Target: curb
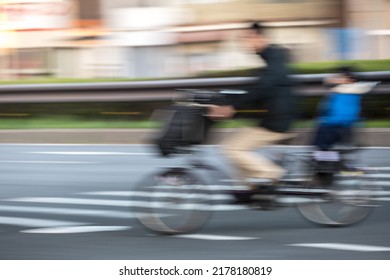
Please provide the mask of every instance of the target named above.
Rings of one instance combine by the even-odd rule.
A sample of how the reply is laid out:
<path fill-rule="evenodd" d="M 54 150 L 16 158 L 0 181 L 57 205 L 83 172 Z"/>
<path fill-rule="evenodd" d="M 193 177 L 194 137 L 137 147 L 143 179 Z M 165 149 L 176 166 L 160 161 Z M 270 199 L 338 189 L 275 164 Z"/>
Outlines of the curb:
<path fill-rule="evenodd" d="M 0 143 L 29 144 L 146 144 L 156 130 L 152 129 L 34 129 L 32 130 L 0 130 Z M 365 146 L 390 146 L 390 128 L 366 128 L 357 130 L 357 140 L 360 145 Z M 313 129 L 296 129 L 294 132 L 297 136 L 289 143 L 293 145 L 308 145 L 312 136 Z M 209 144 L 214 144 L 218 143 L 223 139 L 232 133 L 239 132 L 240 129 L 216 129 L 211 132 Z"/>

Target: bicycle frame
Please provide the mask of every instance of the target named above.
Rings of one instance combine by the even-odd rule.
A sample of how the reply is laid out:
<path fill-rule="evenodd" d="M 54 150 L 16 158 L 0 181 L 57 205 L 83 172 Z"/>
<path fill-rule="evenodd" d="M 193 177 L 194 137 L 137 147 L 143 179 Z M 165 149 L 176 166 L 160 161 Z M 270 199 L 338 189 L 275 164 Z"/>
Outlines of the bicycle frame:
<path fill-rule="evenodd" d="M 289 152 L 282 154 L 279 158 L 279 164 L 287 170 L 286 176 L 276 185 L 260 191 L 246 186 L 223 170 L 207 162 L 203 156 L 203 152 L 198 145 L 177 145 L 171 154 L 185 154 L 189 157 L 184 165 L 166 168 L 149 175 L 136 186 L 137 190 L 151 195 L 146 203 L 140 203 L 145 210 L 136 211 L 138 220 L 147 228 L 157 233 L 170 234 L 183 233 L 199 229 L 207 220 L 213 210 L 217 209 L 212 207 L 212 195 L 227 194 L 231 196 L 231 203 L 236 204 L 237 200 L 232 199 L 238 194 L 243 194 L 250 199 L 237 202 L 242 205 L 238 209 L 246 209 L 267 210 L 295 206 L 306 219 L 320 225 L 331 226 L 343 226 L 356 223 L 367 217 L 372 208 L 370 204 L 370 189 L 365 186 L 362 171 L 341 160 L 336 167 L 325 172 L 318 168 L 312 152 Z M 303 174 L 296 171 L 298 161 L 302 166 Z M 206 105 L 209 100 L 209 92 L 203 92 L 206 101 Z M 180 217 L 180 222 L 176 223 L 167 219 Z M 338 211 L 327 210 L 327 205 L 334 206 Z M 342 174 L 344 167 L 348 174 Z M 329 179 L 324 182 L 323 178 Z"/>

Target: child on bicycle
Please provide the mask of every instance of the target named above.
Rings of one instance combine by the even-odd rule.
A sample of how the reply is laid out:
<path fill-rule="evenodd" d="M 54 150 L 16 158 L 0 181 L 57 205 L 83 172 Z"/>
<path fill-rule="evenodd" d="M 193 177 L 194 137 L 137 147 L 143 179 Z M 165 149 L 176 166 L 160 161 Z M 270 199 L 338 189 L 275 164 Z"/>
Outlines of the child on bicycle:
<path fill-rule="evenodd" d="M 331 87 L 330 93 L 321 103 L 319 109 L 319 114 L 317 122 L 317 127 L 312 144 L 319 150 L 326 150 L 330 149 L 337 144 L 351 144 L 352 132 L 354 127 L 360 118 L 362 95 L 370 91 L 373 85 L 372 83 L 359 83 L 354 73 L 354 69 L 349 66 L 343 66 L 336 69 L 336 75 L 326 80 L 326 84 Z"/>

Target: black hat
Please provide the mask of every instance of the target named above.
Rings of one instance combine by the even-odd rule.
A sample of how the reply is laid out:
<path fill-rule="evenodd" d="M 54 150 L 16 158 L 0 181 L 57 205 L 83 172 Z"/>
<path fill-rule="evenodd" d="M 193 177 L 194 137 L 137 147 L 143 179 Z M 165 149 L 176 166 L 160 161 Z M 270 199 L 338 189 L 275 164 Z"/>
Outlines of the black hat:
<path fill-rule="evenodd" d="M 355 73 L 357 72 L 356 68 L 350 65 L 344 65 L 337 67 L 335 70 L 336 73 L 339 74 L 346 76 L 351 79 L 356 80 L 357 80 L 357 77 Z"/>

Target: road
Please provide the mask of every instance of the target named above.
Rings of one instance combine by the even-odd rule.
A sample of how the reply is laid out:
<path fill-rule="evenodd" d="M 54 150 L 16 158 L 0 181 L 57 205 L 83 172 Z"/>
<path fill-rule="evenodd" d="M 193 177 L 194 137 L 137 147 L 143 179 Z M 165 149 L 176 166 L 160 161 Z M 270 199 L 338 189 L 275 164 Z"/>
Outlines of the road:
<path fill-rule="evenodd" d="M 183 159 L 160 159 L 149 146 L 138 145 L 21 145 L 1 144 L 0 149 L 0 232 L 0 259 L 6 260 L 53 259 L 73 260 L 88 259 L 96 260 L 127 259 L 141 260 L 162 259 L 204 260 L 245 259 L 287 260 L 330 259 L 390 259 L 390 223 L 388 216 L 390 196 L 378 198 L 380 204 L 366 220 L 354 226 L 342 228 L 323 228 L 308 222 L 293 208 L 286 208 L 273 211 L 258 211 L 247 209 L 235 210 L 226 206 L 223 211 L 215 211 L 211 219 L 201 231 L 190 235 L 168 236 L 158 236 L 145 231 L 137 222 L 131 212 L 128 194 L 142 177 L 162 166 L 182 165 Z M 385 189 L 390 187 L 390 149 L 377 147 L 363 150 L 360 155 L 362 160 L 371 166 L 380 167 L 381 171 L 376 182 Z M 229 170 L 229 166 L 219 154 L 217 146 L 208 146 L 205 155 L 209 161 Z M 273 149 L 286 150 L 285 146 Z"/>

